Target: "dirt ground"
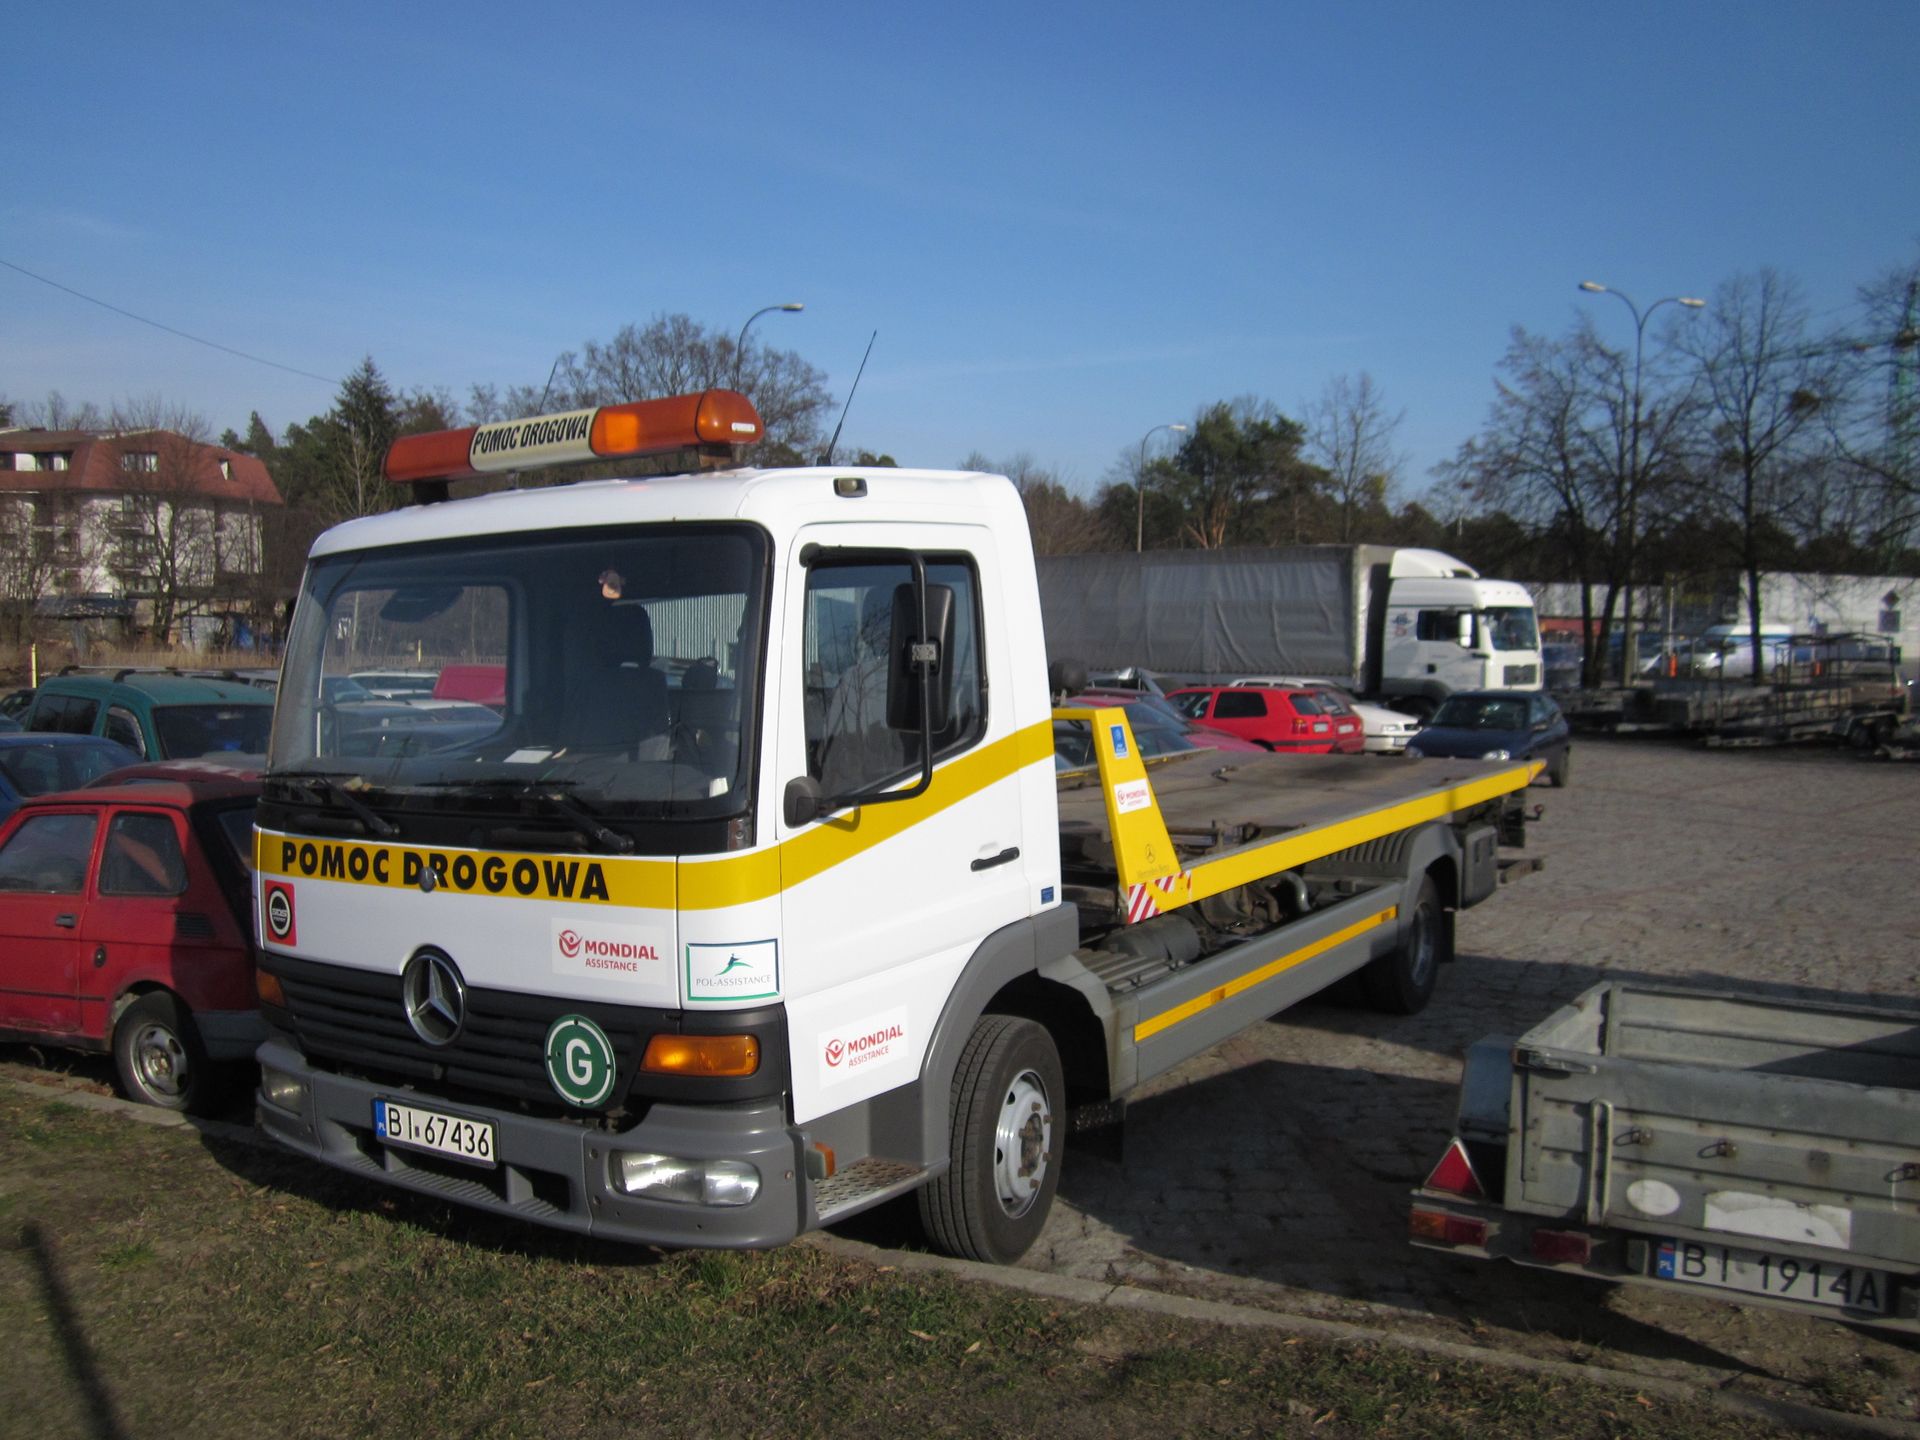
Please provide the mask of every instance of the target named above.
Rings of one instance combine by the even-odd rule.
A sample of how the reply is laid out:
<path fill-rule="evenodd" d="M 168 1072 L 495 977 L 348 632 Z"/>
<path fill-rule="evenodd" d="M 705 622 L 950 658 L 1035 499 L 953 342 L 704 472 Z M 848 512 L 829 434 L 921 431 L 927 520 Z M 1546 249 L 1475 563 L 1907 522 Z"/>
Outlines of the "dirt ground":
<path fill-rule="evenodd" d="M 1415 1250 L 1405 1241 L 1408 1198 L 1449 1139 L 1464 1048 L 1487 1033 L 1517 1035 L 1600 979 L 1640 977 L 1826 998 L 1889 997 L 1920 1004 L 1920 906 L 1914 881 L 1920 836 L 1920 765 L 1870 761 L 1827 749 L 1712 751 L 1652 740 L 1581 740 L 1569 789 L 1528 792 L 1545 809 L 1529 843 L 1547 867 L 1460 917 L 1457 958 L 1426 1013 L 1406 1020 L 1317 1000 L 1232 1039 L 1152 1085 L 1130 1108 L 1123 1163 L 1071 1155 L 1057 1212 L 1027 1263 L 1029 1267 L 1416 1331 L 1520 1352 L 1794 1396 L 1858 1413 L 1920 1420 L 1920 1343 L 1845 1324 Z"/>

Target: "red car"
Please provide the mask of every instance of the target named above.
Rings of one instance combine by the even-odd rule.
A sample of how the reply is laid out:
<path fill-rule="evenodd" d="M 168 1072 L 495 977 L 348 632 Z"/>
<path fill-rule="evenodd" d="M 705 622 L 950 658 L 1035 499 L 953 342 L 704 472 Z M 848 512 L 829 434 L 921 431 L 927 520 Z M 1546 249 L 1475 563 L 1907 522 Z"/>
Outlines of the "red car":
<path fill-rule="evenodd" d="M 1271 750 L 1289 753 L 1362 753 L 1365 734 L 1359 717 L 1341 707 L 1343 714 L 1332 714 L 1327 698 L 1301 687 L 1194 687 L 1171 692 L 1168 698 L 1193 720 L 1251 740 Z"/>
<path fill-rule="evenodd" d="M 0 829 L 0 1035 L 112 1054 L 127 1097 L 162 1107 L 201 1113 L 218 1106 L 265 1033 L 257 1008 L 249 878 L 253 810 L 261 788 L 257 776 L 214 767 L 138 766 L 132 779 L 30 799 Z"/>

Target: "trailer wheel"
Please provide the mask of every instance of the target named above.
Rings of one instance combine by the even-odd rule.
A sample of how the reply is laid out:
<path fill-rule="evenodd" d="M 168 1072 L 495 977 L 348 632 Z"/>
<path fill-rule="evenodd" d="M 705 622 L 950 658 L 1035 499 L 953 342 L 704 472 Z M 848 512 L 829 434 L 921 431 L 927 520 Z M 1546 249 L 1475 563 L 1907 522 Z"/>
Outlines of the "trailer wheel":
<path fill-rule="evenodd" d="M 1402 941 L 1394 951 L 1369 963 L 1361 972 L 1369 1002 L 1378 1011 L 1395 1014 L 1413 1014 L 1425 1009 L 1437 984 L 1439 966 L 1448 945 L 1447 920 L 1431 875 L 1423 878 L 1416 903 L 1406 925 Z"/>
<path fill-rule="evenodd" d="M 948 1171 L 918 1191 L 920 1217 L 931 1243 L 952 1256 L 1002 1264 L 1014 1262 L 1028 1250 L 1045 1225 L 1057 1187 L 1065 1137 L 1064 1078 L 1056 1047 L 1045 1029 L 1028 1019 L 985 1014 L 976 1023 L 962 1053 L 952 1082 L 950 1160 Z"/>

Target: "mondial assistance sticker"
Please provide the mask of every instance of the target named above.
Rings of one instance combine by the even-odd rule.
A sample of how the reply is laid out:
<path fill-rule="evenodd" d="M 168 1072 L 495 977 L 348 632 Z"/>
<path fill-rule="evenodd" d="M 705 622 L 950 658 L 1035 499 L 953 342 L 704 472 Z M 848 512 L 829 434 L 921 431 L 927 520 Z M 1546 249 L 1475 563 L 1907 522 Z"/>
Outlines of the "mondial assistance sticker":
<path fill-rule="evenodd" d="M 567 1103 L 584 1108 L 599 1105 L 611 1094 L 615 1079 L 615 1059 L 612 1045 L 605 1033 L 591 1019 L 578 1015 L 565 1015 L 553 1023 L 546 1036 L 546 1067 L 552 1087 Z"/>

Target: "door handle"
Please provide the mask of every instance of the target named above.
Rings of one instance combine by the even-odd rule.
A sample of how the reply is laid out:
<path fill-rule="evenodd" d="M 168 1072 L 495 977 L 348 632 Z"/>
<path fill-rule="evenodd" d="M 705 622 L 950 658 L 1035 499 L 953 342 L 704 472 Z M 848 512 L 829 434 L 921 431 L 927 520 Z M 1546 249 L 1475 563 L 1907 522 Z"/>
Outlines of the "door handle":
<path fill-rule="evenodd" d="M 62 928 L 74 929 L 77 925 L 77 917 L 73 914 L 59 914 L 54 917 L 54 924 Z"/>
<path fill-rule="evenodd" d="M 1020 849 L 1016 846 L 1007 848 L 992 857 L 978 858 L 971 862 L 971 869 L 976 872 L 982 871 L 1009 863 L 1018 858 L 1020 854 Z"/>

